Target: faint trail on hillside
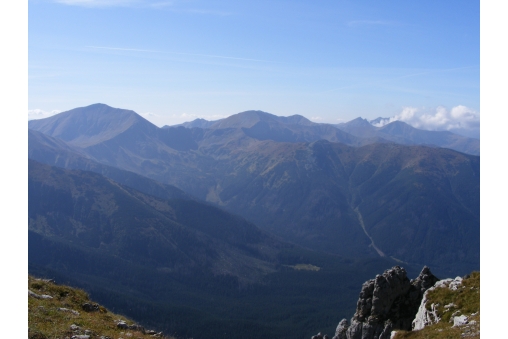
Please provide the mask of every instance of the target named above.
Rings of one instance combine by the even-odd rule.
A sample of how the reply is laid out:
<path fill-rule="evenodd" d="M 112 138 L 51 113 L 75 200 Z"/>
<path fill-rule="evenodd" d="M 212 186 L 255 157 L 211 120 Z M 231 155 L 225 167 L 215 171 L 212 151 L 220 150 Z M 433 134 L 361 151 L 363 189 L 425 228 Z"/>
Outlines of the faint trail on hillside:
<path fill-rule="evenodd" d="M 375 244 L 373 240 L 366 230 L 361 213 L 360 212 L 358 207 L 357 206 L 354 210 L 356 213 L 361 226 L 363 230 L 366 235 L 371 241 L 371 245 L 381 257 L 385 257 L 386 256 Z"/>

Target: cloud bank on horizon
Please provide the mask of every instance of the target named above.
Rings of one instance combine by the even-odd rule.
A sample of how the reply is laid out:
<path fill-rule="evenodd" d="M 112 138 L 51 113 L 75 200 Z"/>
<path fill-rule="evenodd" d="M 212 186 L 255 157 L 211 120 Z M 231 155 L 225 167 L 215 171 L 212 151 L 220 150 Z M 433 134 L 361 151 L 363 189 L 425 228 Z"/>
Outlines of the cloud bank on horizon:
<path fill-rule="evenodd" d="M 479 113 L 470 108 L 462 105 L 458 105 L 449 110 L 442 106 L 437 107 L 434 112 L 414 107 L 404 107 L 400 113 L 390 118 L 382 118 L 372 124 L 376 127 L 381 127 L 395 121 L 401 121 L 419 129 L 434 131 L 448 131 L 457 132 L 479 138 L 480 120 Z"/>
<path fill-rule="evenodd" d="M 61 112 L 62 111 L 57 110 L 47 111 L 40 109 L 29 109 L 28 112 L 28 120 L 33 120 L 46 118 L 52 116 Z"/>

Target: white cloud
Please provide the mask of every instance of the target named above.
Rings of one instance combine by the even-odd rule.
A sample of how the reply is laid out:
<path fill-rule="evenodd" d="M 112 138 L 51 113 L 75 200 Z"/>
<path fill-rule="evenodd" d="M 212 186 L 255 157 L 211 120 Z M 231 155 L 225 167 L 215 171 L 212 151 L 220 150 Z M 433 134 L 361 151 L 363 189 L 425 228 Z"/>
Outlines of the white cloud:
<path fill-rule="evenodd" d="M 61 111 L 58 110 L 46 111 L 39 109 L 31 109 L 33 110 L 28 110 L 28 120 L 42 119 L 45 118 L 52 116 L 61 112 Z"/>
<path fill-rule="evenodd" d="M 151 118 L 156 117 L 160 117 L 160 116 L 154 113 L 150 112 L 146 112 L 144 113 L 140 113 L 140 115 L 146 118 L 153 117 Z"/>
<path fill-rule="evenodd" d="M 402 121 L 416 128 L 427 130 L 434 130 L 439 131 L 448 130 L 472 130 L 479 129 L 480 120 L 479 113 L 463 105 L 458 105 L 449 110 L 442 106 L 437 107 L 434 111 L 430 111 L 413 107 L 404 107 L 400 113 L 392 117 L 384 119 L 373 125 L 377 127 L 381 127 L 394 121 Z"/>

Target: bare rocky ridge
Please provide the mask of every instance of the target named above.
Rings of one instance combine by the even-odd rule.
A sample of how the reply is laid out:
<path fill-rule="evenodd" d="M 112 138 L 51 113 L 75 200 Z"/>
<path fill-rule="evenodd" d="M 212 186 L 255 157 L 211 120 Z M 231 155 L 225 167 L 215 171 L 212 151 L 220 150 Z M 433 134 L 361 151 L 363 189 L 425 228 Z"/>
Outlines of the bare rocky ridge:
<path fill-rule="evenodd" d="M 347 319 L 343 319 L 337 327 L 334 339 L 389 339 L 393 330 L 411 330 L 412 324 L 426 290 L 433 286 L 438 280 L 426 265 L 416 279 L 409 280 L 405 269 L 398 266 L 387 270 L 381 275 L 377 275 L 375 279 L 370 279 L 363 284 L 357 304 L 356 311 L 349 324 Z"/>

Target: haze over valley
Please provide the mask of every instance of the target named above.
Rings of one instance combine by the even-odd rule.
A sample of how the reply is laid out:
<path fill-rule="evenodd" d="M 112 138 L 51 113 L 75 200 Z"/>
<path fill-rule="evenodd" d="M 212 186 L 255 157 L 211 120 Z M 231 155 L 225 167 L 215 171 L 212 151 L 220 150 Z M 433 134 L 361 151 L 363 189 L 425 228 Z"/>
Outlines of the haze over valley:
<path fill-rule="evenodd" d="M 314 123 L 301 116 L 279 117 L 262 111 L 246 111 L 212 123 L 197 121 L 178 126 L 157 127 L 133 111 L 93 104 L 29 123 L 29 271 L 51 275 L 90 289 L 102 303 L 110 304 L 151 324 L 164 323 L 163 318 L 178 313 L 179 324 L 167 322 L 165 329 L 191 336 L 200 336 L 202 326 L 209 320 L 219 332 L 243 298 L 256 298 L 260 308 L 263 302 L 281 302 L 280 316 L 291 310 L 282 305 L 312 288 L 309 298 L 326 299 L 327 290 L 335 286 L 334 294 L 341 300 L 351 300 L 339 312 L 352 313 L 355 296 L 348 289 L 389 266 L 403 265 L 412 273 L 427 265 L 440 276 L 463 274 L 479 269 L 479 155 L 479 142 L 453 133 L 421 131 L 397 121 L 377 128 L 361 118 L 338 126 Z M 256 312 L 257 306 L 236 313 L 235 327 L 250 317 L 260 336 L 287 335 L 306 332 L 305 325 L 289 321 L 293 333 L 280 323 L 266 320 L 276 314 L 247 315 Z M 154 311 L 159 306 L 161 318 L 145 319 L 146 313 L 126 310 L 133 297 Z M 316 326 L 331 326 L 324 315 L 338 305 L 330 300 L 313 318 Z M 215 303 L 203 302 L 220 296 L 223 312 L 213 311 Z M 189 313 L 177 311 L 174 307 L 192 307 L 198 304 L 202 306 Z M 301 304 L 303 313 L 311 305 L 306 297 Z M 197 317 L 203 321 L 199 326 L 188 326 Z M 332 283 L 327 279 L 349 282 L 343 285 Z M 309 265 L 317 270 L 295 269 Z M 281 295 L 277 286 L 289 288 Z M 172 302 L 157 303 L 155 297 Z M 140 277 L 150 275 L 150 283 Z M 115 286 L 113 293 L 107 286 Z"/>

